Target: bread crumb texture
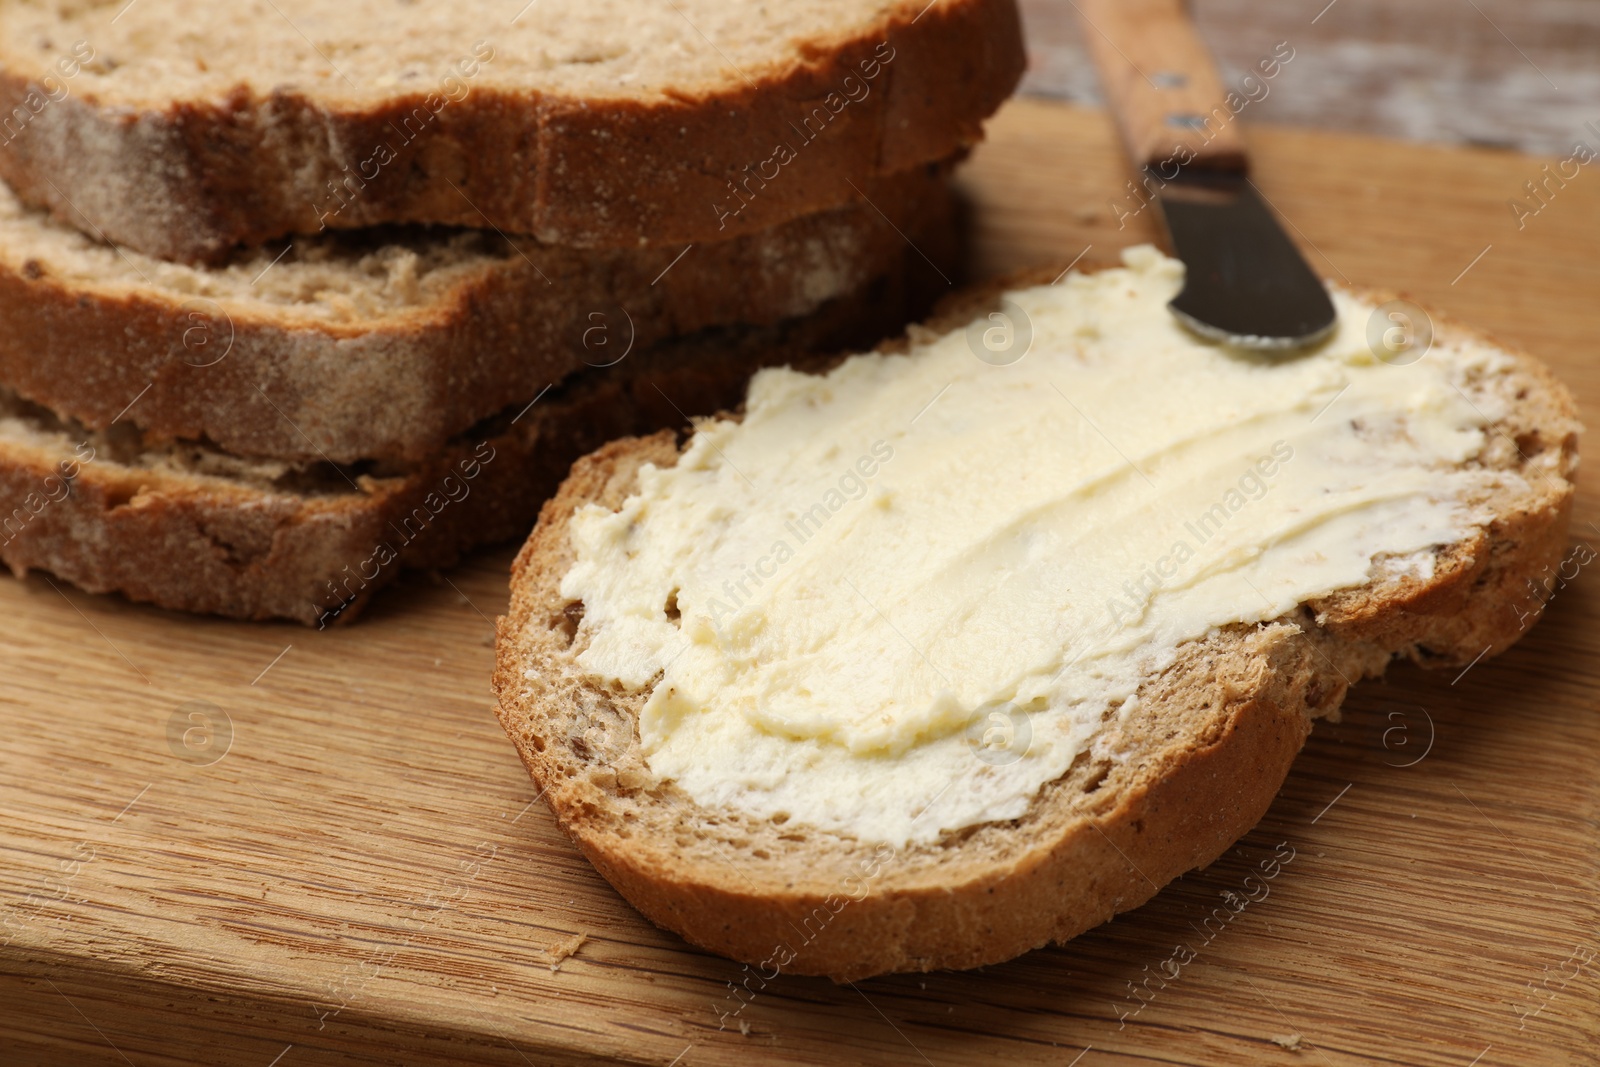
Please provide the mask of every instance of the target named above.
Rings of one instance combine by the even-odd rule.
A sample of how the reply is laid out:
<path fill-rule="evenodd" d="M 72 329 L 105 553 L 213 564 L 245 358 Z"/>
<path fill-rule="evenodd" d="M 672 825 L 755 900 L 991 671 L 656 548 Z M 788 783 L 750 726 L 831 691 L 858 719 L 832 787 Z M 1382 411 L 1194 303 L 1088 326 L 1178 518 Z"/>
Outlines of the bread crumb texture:
<path fill-rule="evenodd" d="M 586 933 L 578 932 L 558 942 L 546 951 L 551 972 L 558 972 L 565 961 L 578 953 L 582 946 L 589 941 L 589 937 Z"/>

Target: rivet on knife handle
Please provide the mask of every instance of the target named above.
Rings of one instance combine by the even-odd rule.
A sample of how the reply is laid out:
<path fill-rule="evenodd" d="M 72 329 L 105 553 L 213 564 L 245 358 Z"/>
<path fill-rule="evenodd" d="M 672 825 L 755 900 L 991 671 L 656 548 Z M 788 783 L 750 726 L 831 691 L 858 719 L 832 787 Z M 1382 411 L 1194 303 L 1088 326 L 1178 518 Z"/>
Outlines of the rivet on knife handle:
<path fill-rule="evenodd" d="M 1211 56 L 1188 16 L 1184 0 L 1072 0 L 1079 12 L 1084 36 L 1099 71 L 1127 149 L 1135 164 L 1169 174 L 1174 165 L 1211 170 L 1245 170 L 1247 163 L 1244 142 L 1224 102 L 1226 94 Z"/>

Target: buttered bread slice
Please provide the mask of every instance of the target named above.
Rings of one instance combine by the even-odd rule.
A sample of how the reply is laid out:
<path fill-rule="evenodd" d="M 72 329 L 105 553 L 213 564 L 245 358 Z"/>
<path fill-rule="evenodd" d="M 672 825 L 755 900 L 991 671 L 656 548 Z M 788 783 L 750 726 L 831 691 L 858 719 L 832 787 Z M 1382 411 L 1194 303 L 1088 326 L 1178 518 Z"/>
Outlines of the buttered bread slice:
<path fill-rule="evenodd" d="M 1579 430 L 1568 393 L 1536 362 L 1449 322 L 1395 345 L 1390 304 L 1338 292 L 1339 329 L 1325 345 L 1287 358 L 1232 351 L 1186 334 L 1164 307 L 1182 282 L 1180 264 L 1146 248 L 1127 252 L 1126 267 L 982 297 L 894 351 L 855 356 L 819 376 L 778 368 L 755 376 L 742 415 L 703 422 L 682 448 L 669 436 L 619 441 L 578 463 L 515 563 L 511 614 L 500 623 L 497 712 L 557 818 L 603 875 L 651 919 L 710 949 L 765 968 L 850 979 L 884 972 L 983 965 L 1071 936 L 1141 903 L 1179 873 L 1209 863 L 1262 816 L 1317 716 L 1335 714 L 1350 680 L 1378 675 L 1393 657 L 1453 666 L 1508 647 L 1525 628 L 1524 582 L 1557 559 L 1564 544 Z"/>

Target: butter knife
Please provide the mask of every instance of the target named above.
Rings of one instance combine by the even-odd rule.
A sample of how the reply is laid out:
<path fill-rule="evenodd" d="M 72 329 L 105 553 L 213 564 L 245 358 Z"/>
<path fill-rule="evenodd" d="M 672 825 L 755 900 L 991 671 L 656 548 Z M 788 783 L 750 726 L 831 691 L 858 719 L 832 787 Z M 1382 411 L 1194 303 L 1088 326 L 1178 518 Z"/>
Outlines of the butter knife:
<path fill-rule="evenodd" d="M 1250 349 L 1288 350 L 1314 344 L 1332 333 L 1337 317 L 1328 293 L 1249 180 L 1247 155 L 1237 116 L 1245 94 L 1225 89 L 1213 61 L 1188 14 L 1184 0 L 1072 0 L 1126 149 L 1147 192 L 1157 202 L 1172 249 L 1186 267 L 1186 283 L 1168 307 L 1181 322 L 1203 337 Z"/>

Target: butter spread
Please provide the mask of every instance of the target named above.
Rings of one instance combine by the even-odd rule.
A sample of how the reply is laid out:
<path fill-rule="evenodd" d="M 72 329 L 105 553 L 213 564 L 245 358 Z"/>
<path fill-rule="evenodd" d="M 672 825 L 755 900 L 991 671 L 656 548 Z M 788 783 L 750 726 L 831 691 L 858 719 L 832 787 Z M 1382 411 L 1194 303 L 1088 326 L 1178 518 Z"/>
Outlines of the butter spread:
<path fill-rule="evenodd" d="M 704 421 L 674 468 L 646 467 L 620 512 L 587 505 L 570 523 L 576 558 L 561 593 L 585 604 L 578 661 L 589 674 L 649 693 L 638 728 L 651 772 L 674 781 L 697 802 L 897 845 L 1024 813 L 1033 796 L 1134 704 L 1139 683 L 1173 663 L 1179 645 L 1229 624 L 1268 621 L 1317 596 L 1366 583 L 1380 566 L 1429 566 L 1431 552 L 1487 520 L 1464 503 L 1472 489 L 1504 476 L 1466 465 L 1483 447 L 1487 399 L 1470 401 L 1458 386 L 1469 370 L 1492 371 L 1507 357 L 1487 347 L 1439 344 L 1408 366 L 1380 362 L 1367 342 L 1372 306 L 1340 293 L 1335 337 L 1311 352 L 1285 358 L 1232 351 L 1187 334 L 1164 306 L 1182 284 L 1182 265 L 1145 246 L 1125 253 L 1125 266 L 1007 295 L 1013 320 L 993 327 L 1032 335 L 1026 355 L 1012 362 L 978 357 L 970 330 L 918 341 L 909 355 L 858 355 L 821 377 L 776 368 L 754 377 L 742 421 Z"/>

